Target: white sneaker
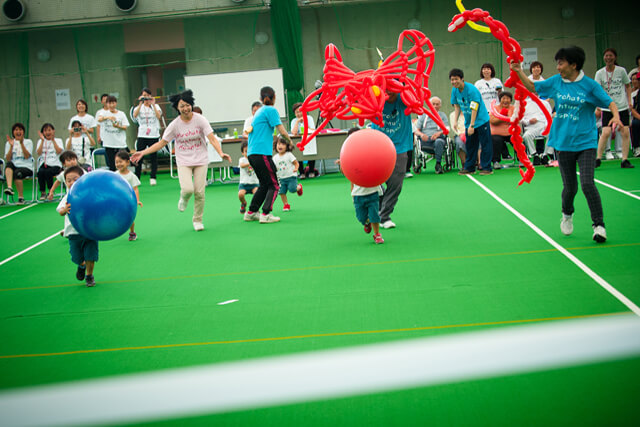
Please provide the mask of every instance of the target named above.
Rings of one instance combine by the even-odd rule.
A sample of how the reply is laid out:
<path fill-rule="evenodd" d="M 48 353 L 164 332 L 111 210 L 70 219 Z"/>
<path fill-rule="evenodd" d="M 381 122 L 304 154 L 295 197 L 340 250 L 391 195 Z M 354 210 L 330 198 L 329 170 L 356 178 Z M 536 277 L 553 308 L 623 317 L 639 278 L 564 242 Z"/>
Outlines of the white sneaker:
<path fill-rule="evenodd" d="M 275 216 L 271 213 L 267 214 L 261 214 L 259 220 L 261 224 L 268 223 L 273 223 L 278 222 L 280 221 L 280 217 Z"/>
<path fill-rule="evenodd" d="M 381 224 L 382 227 L 386 229 L 395 228 L 396 226 L 397 225 L 390 220 L 388 220 Z"/>
<path fill-rule="evenodd" d="M 572 215 L 568 215 L 564 214 L 563 215 L 560 226 L 562 234 L 567 235 L 567 236 L 572 234 L 573 230 Z"/>
<path fill-rule="evenodd" d="M 414 175 L 410 172 L 406 172 L 405 174 L 405 178 L 412 178 L 413 176 Z"/>
<path fill-rule="evenodd" d="M 257 212 L 249 213 L 247 210 L 244 215 L 244 221 L 258 221 L 260 216 L 259 212 Z"/>
<path fill-rule="evenodd" d="M 605 154 L 605 158 L 606 160 L 610 160 L 614 159 L 614 154 L 609 151 L 608 150 Z"/>
<path fill-rule="evenodd" d="M 593 240 L 599 243 L 601 243 L 605 242 L 607 237 L 606 235 L 606 231 L 604 227 L 605 226 L 593 226 L 594 233 L 593 236 Z"/>
<path fill-rule="evenodd" d="M 184 212 L 186 208 L 187 203 L 181 198 L 180 197 L 178 204 L 178 209 L 180 212 Z"/>
<path fill-rule="evenodd" d="M 640 157 L 640 147 L 636 147 L 633 152 L 634 153 L 634 157 Z"/>
<path fill-rule="evenodd" d="M 204 229 L 203 223 L 199 222 L 193 222 L 193 226 L 195 231 L 203 231 Z"/>
<path fill-rule="evenodd" d="M 622 159 L 622 152 L 620 151 L 616 151 L 614 154 L 614 158 L 617 159 Z"/>
<path fill-rule="evenodd" d="M 157 183 L 156 179 L 152 178 L 150 178 L 150 186 L 154 186 L 158 184 Z"/>

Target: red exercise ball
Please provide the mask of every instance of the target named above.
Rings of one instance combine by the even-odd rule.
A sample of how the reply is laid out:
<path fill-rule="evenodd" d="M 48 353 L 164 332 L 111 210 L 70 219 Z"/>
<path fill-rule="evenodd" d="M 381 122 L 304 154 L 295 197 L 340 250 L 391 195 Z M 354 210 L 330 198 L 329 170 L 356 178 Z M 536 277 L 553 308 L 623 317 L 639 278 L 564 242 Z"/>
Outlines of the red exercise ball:
<path fill-rule="evenodd" d="M 374 187 L 383 183 L 390 177 L 394 169 L 396 161 L 396 152 L 394 144 L 388 136 L 380 131 L 372 129 L 363 129 L 353 133 L 346 139 L 341 148 L 340 157 L 341 168 L 345 176 L 353 183 L 363 187 Z"/>

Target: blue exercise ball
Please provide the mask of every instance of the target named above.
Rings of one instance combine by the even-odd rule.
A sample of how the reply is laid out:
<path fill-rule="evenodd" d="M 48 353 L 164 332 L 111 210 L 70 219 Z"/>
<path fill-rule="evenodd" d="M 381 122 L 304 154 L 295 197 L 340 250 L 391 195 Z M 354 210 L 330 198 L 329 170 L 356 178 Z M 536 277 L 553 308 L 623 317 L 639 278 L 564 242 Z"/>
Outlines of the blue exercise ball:
<path fill-rule="evenodd" d="M 83 174 L 72 186 L 67 199 L 71 206 L 69 217 L 72 224 L 80 234 L 90 239 L 102 241 L 114 239 L 124 234 L 134 221 L 137 211 L 137 201 L 135 193 L 131 186 L 118 173 L 102 170 Z"/>

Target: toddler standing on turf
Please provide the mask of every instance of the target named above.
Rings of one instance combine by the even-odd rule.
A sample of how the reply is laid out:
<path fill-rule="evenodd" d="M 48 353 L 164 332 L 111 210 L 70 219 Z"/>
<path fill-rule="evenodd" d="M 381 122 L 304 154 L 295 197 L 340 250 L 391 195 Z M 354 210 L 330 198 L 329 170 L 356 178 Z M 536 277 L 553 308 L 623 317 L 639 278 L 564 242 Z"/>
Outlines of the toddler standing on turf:
<path fill-rule="evenodd" d="M 118 174 L 127 181 L 134 191 L 137 199 L 137 204 L 141 207 L 143 206 L 140 200 L 139 190 L 138 188 L 141 183 L 137 175 L 129 171 L 130 159 L 129 153 L 124 150 L 121 150 L 116 153 L 115 160 L 116 169 Z M 134 230 L 135 222 L 133 222 L 130 228 L 129 241 L 134 241 L 137 239 L 137 235 Z"/>
<path fill-rule="evenodd" d="M 376 244 L 381 244 L 385 242 L 379 231 L 381 219 L 379 213 L 380 201 L 380 197 L 383 193 L 382 187 L 379 185 L 375 187 L 364 187 L 351 183 L 353 201 L 355 209 L 356 217 L 364 226 L 365 233 L 370 234 L 373 228 L 373 239 Z M 348 136 L 360 129 L 358 128 L 353 128 L 348 131 Z M 335 162 L 339 164 L 339 159 Z"/>
<path fill-rule="evenodd" d="M 290 211 L 290 205 L 287 198 L 286 192 L 297 193 L 300 197 L 303 192 L 302 185 L 298 183 L 296 174 L 299 167 L 299 164 L 292 152 L 293 148 L 293 144 L 281 137 L 278 137 L 275 148 L 277 153 L 272 157 L 277 169 L 277 176 L 279 181 L 280 187 L 278 192 L 284 204 L 283 211 Z"/>
<path fill-rule="evenodd" d="M 241 151 L 242 155 L 239 160 L 240 177 L 238 197 L 241 203 L 240 213 L 244 214 L 246 211 L 247 202 L 245 196 L 248 192 L 254 195 L 257 190 L 259 185 L 259 181 L 252 167 L 251 166 L 247 157 L 247 152 L 248 142 L 244 140 L 241 145 Z"/>
<path fill-rule="evenodd" d="M 96 284 L 94 276 L 94 266 L 98 259 L 99 252 L 98 247 L 98 242 L 87 238 L 79 234 L 77 230 L 72 225 L 68 215 L 72 207 L 67 201 L 68 194 L 65 194 L 57 207 L 57 211 L 60 215 L 65 217 L 63 235 L 69 239 L 70 252 L 72 261 L 78 265 L 76 276 L 77 280 L 85 280 L 87 287 L 92 287 Z M 85 172 L 78 165 L 70 167 L 64 171 L 65 182 L 69 190 L 75 182 Z"/>

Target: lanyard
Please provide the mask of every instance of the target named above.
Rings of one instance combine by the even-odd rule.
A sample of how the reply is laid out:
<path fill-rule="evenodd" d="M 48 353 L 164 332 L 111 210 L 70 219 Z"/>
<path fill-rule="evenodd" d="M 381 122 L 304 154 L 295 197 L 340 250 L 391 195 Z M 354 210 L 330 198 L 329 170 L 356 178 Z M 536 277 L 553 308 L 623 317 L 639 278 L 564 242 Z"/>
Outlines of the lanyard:
<path fill-rule="evenodd" d="M 615 71 L 615 69 L 614 67 L 614 71 L 611 72 L 611 75 L 609 75 L 609 73 L 605 66 L 605 70 L 607 81 L 607 91 L 609 95 L 610 93 L 613 75 Z"/>

